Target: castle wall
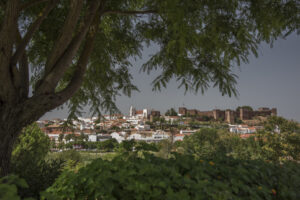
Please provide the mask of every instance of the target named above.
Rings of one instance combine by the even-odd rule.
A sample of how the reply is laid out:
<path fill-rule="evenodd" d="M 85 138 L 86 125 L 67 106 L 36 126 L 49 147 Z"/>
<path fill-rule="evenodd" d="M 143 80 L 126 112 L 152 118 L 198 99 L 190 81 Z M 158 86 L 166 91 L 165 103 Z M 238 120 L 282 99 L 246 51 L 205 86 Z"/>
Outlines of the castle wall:
<path fill-rule="evenodd" d="M 196 116 L 200 119 L 201 119 L 205 116 L 211 117 L 212 118 L 216 120 L 220 120 L 221 119 L 229 123 L 233 123 L 235 118 L 239 118 L 242 120 L 250 120 L 254 117 L 259 116 L 267 117 L 268 116 L 276 116 L 277 114 L 277 109 L 275 108 L 270 109 L 268 108 L 259 108 L 258 110 L 254 111 L 250 110 L 246 108 L 240 108 L 240 109 L 236 111 L 230 110 L 221 110 L 217 109 L 210 111 L 201 111 L 194 109 L 187 109 L 184 107 L 180 107 L 179 110 L 179 114 L 184 115 Z"/>
<path fill-rule="evenodd" d="M 178 113 L 181 115 L 187 115 L 187 109 L 184 107 L 179 107 L 179 109 Z"/>
<path fill-rule="evenodd" d="M 201 117 L 206 116 L 210 117 L 214 117 L 213 111 L 198 111 L 198 112 L 197 116 Z"/>

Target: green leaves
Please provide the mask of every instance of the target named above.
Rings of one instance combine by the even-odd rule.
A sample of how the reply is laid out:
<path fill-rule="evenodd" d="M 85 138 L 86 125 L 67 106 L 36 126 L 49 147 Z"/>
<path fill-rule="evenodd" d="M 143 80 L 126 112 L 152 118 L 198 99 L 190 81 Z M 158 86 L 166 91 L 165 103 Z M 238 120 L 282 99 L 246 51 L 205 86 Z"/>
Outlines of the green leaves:
<path fill-rule="evenodd" d="M 299 164 L 293 163 L 287 163 L 280 166 L 260 161 L 235 160 L 229 157 L 219 157 L 212 160 L 204 160 L 200 161 L 191 156 L 175 154 L 173 158 L 167 159 L 158 158 L 150 154 L 145 154 L 143 159 L 132 154 L 128 156 L 124 155 L 120 155 L 116 157 L 111 161 L 95 160 L 89 165 L 80 169 L 76 174 L 67 172 L 57 179 L 56 183 L 48 189 L 45 194 L 54 196 L 54 199 L 105 199 L 182 199 L 272 199 L 274 198 L 279 199 L 296 199 L 300 196 L 299 189 L 300 185 L 299 178 Z M 290 180 L 288 176 L 294 176 Z"/>
<path fill-rule="evenodd" d="M 153 82 L 154 89 L 160 90 L 170 79 L 175 77 L 186 90 L 192 90 L 204 92 L 211 85 L 218 87 L 222 95 L 237 95 L 235 86 L 237 77 L 232 72 L 233 67 L 243 62 L 248 62 L 248 56 L 251 54 L 258 56 L 257 52 L 258 46 L 262 41 L 270 42 L 280 36 L 286 29 L 286 25 L 292 22 L 286 18 L 285 9 L 295 8 L 294 12 L 289 17 L 293 16 L 293 18 L 297 16 L 295 11 L 300 8 L 296 6 L 296 1 L 290 1 L 286 3 L 282 1 L 224 1 L 220 2 L 206 1 L 189 1 L 157 1 L 160 16 L 155 15 L 138 24 L 138 28 L 147 40 L 153 41 L 160 47 L 160 51 L 155 54 L 148 62 L 144 64 L 143 70 L 149 72 L 154 69 L 161 68 L 163 72 Z M 264 11 L 271 9 L 271 12 Z"/>
<path fill-rule="evenodd" d="M 50 149 L 50 138 L 43 132 L 40 129 L 36 123 L 33 124 L 25 128 L 24 129 L 22 133 L 19 137 L 14 149 L 12 153 L 12 159 L 14 163 L 16 168 L 18 168 L 20 164 L 24 166 L 29 165 L 38 165 L 39 162 L 43 160 Z"/>
<path fill-rule="evenodd" d="M 280 0 L 261 1 L 251 0 L 231 0 L 221 1 L 199 0 L 187 0 L 183 1 L 175 0 L 144 0 L 140 1 L 134 0 L 105 1 L 103 5 L 103 13 L 94 44 L 94 49 L 90 57 L 88 67 L 85 73 L 81 87 L 68 103 L 71 118 L 79 114 L 84 105 L 90 107 L 91 114 L 98 115 L 102 112 L 119 112 L 115 102 L 116 97 L 121 94 L 129 96 L 138 89 L 133 83 L 129 68 L 131 67 L 130 59 L 141 58 L 143 46 L 155 45 L 159 49 L 143 65 L 141 70 L 148 73 L 154 70 L 162 71 L 153 81 L 153 90 L 160 90 L 166 87 L 169 81 L 173 79 L 178 80 L 178 86 L 196 92 L 204 92 L 210 87 L 217 87 L 222 95 L 235 96 L 239 95 L 236 88 L 237 77 L 233 72 L 235 66 L 247 61 L 250 54 L 258 55 L 258 49 L 261 42 L 271 43 L 279 37 L 284 37 L 299 29 L 299 4 L 297 0 L 284 1 Z M 51 12 L 37 32 L 28 47 L 29 60 L 32 67 L 32 84 L 35 85 L 45 74 L 45 64 L 56 41 L 62 33 L 64 23 L 70 10 L 69 1 L 60 1 L 58 6 Z M 21 33 L 25 32 L 29 25 L 39 14 L 45 4 L 39 4 L 24 11 L 21 15 L 20 23 Z M 55 91 L 60 91 L 66 87 L 74 75 L 76 64 L 83 50 L 84 41 L 73 59 L 71 63 Z M 77 34 L 88 11 L 88 2 L 85 1 L 77 25 L 71 36 Z"/>
<path fill-rule="evenodd" d="M 21 199 L 18 194 L 18 188 L 28 188 L 28 186 L 25 180 L 18 177 L 19 176 L 13 175 L 9 175 L 11 176 L 7 176 L 0 179 L 0 199 L 5 200 L 19 200 Z"/>
<path fill-rule="evenodd" d="M 25 128 L 24 129 L 17 142 L 15 145 L 12 155 L 11 171 L 23 179 L 14 178 L 19 190 L 18 193 L 22 198 L 29 197 L 39 198 L 40 194 L 39 193 L 47 188 L 51 185 L 61 172 L 62 164 L 62 160 L 45 160 L 46 155 L 50 152 L 50 141 L 49 137 L 42 132 L 36 123 L 35 123 Z M 25 179 L 27 183 L 22 180 Z"/>

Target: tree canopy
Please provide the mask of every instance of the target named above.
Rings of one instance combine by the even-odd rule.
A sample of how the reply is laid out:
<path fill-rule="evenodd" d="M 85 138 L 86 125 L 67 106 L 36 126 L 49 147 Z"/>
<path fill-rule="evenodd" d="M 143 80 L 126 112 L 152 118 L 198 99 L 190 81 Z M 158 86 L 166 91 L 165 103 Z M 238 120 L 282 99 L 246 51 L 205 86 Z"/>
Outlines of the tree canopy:
<path fill-rule="evenodd" d="M 129 58 L 140 58 L 144 47 L 154 44 L 158 46 L 158 51 L 143 64 L 141 70 L 148 73 L 154 70 L 162 71 L 153 81 L 153 90 L 161 90 L 171 79 L 176 79 L 184 89 L 205 92 L 210 86 L 218 87 L 222 95 L 236 95 L 236 76 L 233 72 L 233 67 L 247 61 L 250 54 L 256 55 L 260 42 L 271 43 L 279 37 L 284 37 L 295 31 L 300 32 L 299 0 L 226 0 L 222 1 L 204 0 L 112 0 L 0 0 L 0 132 L 2 140 L 0 151 L 1 168 L 8 165 L 13 144 L 22 128 L 37 120 L 45 113 L 67 102 L 72 117 L 80 114 L 82 106 L 89 106 L 92 114 L 98 114 L 103 110 L 113 113 L 118 110 L 114 102 L 116 96 L 122 93 L 129 96 L 138 89 L 132 82 Z"/>
<path fill-rule="evenodd" d="M 44 96 L 48 105 L 46 109 L 38 108 L 44 112 L 59 106 L 70 98 L 69 105 L 71 114 L 75 114 L 81 106 L 90 105 L 92 111 L 96 113 L 104 109 L 117 110 L 113 100 L 121 92 L 127 95 L 138 88 L 132 84 L 128 58 L 141 56 L 142 49 L 147 45 L 156 44 L 160 48 L 142 67 L 143 71 L 149 72 L 160 68 L 163 72 L 153 80 L 153 89 L 160 89 L 165 86 L 170 79 L 175 78 L 179 81 L 179 86 L 204 92 L 210 85 L 218 87 L 222 94 L 236 94 L 236 76 L 232 71 L 232 67 L 248 61 L 247 57 L 251 53 L 257 55 L 258 44 L 263 41 L 271 43 L 277 38 L 299 29 L 299 4 L 298 0 L 281 1 L 275 0 L 267 1 L 245 0 L 223 1 L 194 0 L 182 1 L 177 0 L 109 1 L 101 0 L 93 1 L 83 0 L 79 1 L 71 0 L 10 0 L 1 4 L 1 47 L 6 54 L 1 54 L 1 78 L 0 99 L 4 102 L 15 95 L 20 95 L 26 99 L 33 99 Z M 33 95 L 29 95 L 29 81 L 32 85 Z M 32 69 L 28 72 L 28 63 Z"/>
<path fill-rule="evenodd" d="M 253 108 L 250 106 L 238 106 L 236 109 L 237 112 L 239 112 L 241 108 L 251 111 L 253 111 Z"/>

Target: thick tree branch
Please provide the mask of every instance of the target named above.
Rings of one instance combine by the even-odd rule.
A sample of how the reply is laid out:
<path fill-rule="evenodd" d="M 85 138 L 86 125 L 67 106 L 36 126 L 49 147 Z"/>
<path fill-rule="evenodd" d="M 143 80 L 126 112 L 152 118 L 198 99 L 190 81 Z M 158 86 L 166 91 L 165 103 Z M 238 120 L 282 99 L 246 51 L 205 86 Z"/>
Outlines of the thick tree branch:
<path fill-rule="evenodd" d="M 48 74 L 53 66 L 57 61 L 57 59 L 61 56 L 68 46 L 72 40 L 72 35 L 74 31 L 77 24 L 81 9 L 82 9 L 83 1 L 81 0 L 71 0 L 70 10 L 65 22 L 65 23 L 62 29 L 60 37 L 57 40 L 52 51 L 49 56 L 45 67 L 45 74 Z"/>
<path fill-rule="evenodd" d="M 116 10 L 108 10 L 104 12 L 104 15 L 116 14 L 123 15 L 131 15 L 146 14 L 155 14 L 159 12 L 156 10 L 146 10 L 142 11 L 134 10 L 130 11 Z"/>
<path fill-rule="evenodd" d="M 45 2 L 49 1 L 51 0 L 32 0 L 32 1 L 24 3 L 20 6 L 20 10 L 24 10 L 30 8 L 34 6 Z"/>
<path fill-rule="evenodd" d="M 20 93 L 21 97 L 25 98 L 28 97 L 29 89 L 29 69 L 28 58 L 26 52 L 23 55 L 19 64 L 20 66 L 21 82 L 21 89 Z"/>
<path fill-rule="evenodd" d="M 83 81 L 84 75 L 87 68 L 89 58 L 92 52 L 97 31 L 98 31 L 99 24 L 100 22 L 98 16 L 94 23 L 91 27 L 86 40 L 83 52 L 82 52 L 77 64 L 76 69 L 72 78 L 70 82 L 66 88 L 60 92 L 57 94 L 63 98 L 61 99 L 69 99 L 80 87 Z"/>
<path fill-rule="evenodd" d="M 46 75 L 43 79 L 41 83 L 38 87 L 36 91 L 36 94 L 51 93 L 54 91 L 59 81 L 63 76 L 67 69 L 70 65 L 88 31 L 90 26 L 92 23 L 96 15 L 100 5 L 100 1 L 92 1 L 92 2 L 90 6 L 90 10 L 86 17 L 84 24 L 81 29 L 78 33 L 72 40 L 68 47 L 60 57 L 55 64 L 50 73 Z"/>
<path fill-rule="evenodd" d="M 11 101 L 14 99 L 15 91 L 12 76 L 12 72 L 10 68 L 10 60 L 13 50 L 13 46 L 15 42 L 15 27 L 17 26 L 17 22 L 19 13 L 19 0 L 9 0 L 6 5 L 5 15 L 3 21 L 1 25 L 0 38 L 0 94 L 0 101 Z"/>
<path fill-rule="evenodd" d="M 20 95 L 23 99 L 24 98 L 28 97 L 29 87 L 29 68 L 28 57 L 26 51 L 27 50 L 25 50 L 21 59 L 19 62 L 19 73 L 21 77 L 20 80 L 21 87 L 20 91 Z M 18 43 L 22 41 L 22 38 L 20 33 L 17 27 L 17 33 Z"/>
<path fill-rule="evenodd" d="M 26 98 L 28 96 L 29 86 L 29 71 L 28 58 L 25 50 L 23 55 L 21 59 L 19 61 L 19 70 L 16 65 L 12 66 L 13 78 L 14 83 L 15 87 L 18 92 L 20 97 L 22 98 Z M 18 27 L 16 27 L 16 46 L 17 46 L 22 42 L 22 38 L 20 33 L 18 29 Z"/>
<path fill-rule="evenodd" d="M 28 120 L 38 120 L 44 113 L 57 107 L 61 105 L 67 101 L 80 87 L 82 83 L 85 71 L 87 67 L 88 61 L 93 49 L 94 40 L 96 35 L 93 28 L 87 37 L 84 47 L 84 49 L 79 59 L 77 64 L 75 73 L 72 79 L 66 88 L 60 92 L 56 93 L 47 94 L 35 95 L 30 98 L 26 99 L 24 103 L 24 111 L 21 116 L 20 123 L 28 124 Z"/>
<path fill-rule="evenodd" d="M 18 46 L 16 51 L 11 60 L 11 65 L 14 66 L 16 65 L 23 55 L 24 51 L 25 51 L 26 47 L 36 31 L 37 31 L 40 26 L 45 18 L 46 18 L 51 11 L 56 5 L 59 0 L 52 0 L 52 1 L 48 3 L 48 4 L 37 19 L 36 21 L 31 24 L 28 30 L 20 44 Z"/>

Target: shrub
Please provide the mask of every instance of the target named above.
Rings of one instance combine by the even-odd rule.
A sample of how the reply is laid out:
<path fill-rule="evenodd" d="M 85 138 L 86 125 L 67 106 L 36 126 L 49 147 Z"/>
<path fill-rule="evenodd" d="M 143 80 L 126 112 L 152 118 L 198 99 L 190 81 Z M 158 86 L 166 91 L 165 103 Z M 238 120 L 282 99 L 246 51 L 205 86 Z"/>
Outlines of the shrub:
<path fill-rule="evenodd" d="M 98 143 L 98 149 L 105 152 L 111 152 L 118 147 L 118 143 L 116 139 L 108 139 L 110 140 L 106 140 Z"/>
<path fill-rule="evenodd" d="M 14 147 L 12 155 L 12 160 L 11 169 L 12 173 L 16 174 L 20 177 L 26 180 L 29 187 L 19 187 L 19 193 L 22 198 L 29 197 L 33 197 L 38 199 L 40 191 L 43 191 L 54 183 L 54 180 L 60 175 L 63 162 L 59 160 L 53 160 L 45 161 L 45 156 L 49 153 L 50 145 L 50 141 L 49 137 L 44 134 L 35 123 L 24 129 L 17 142 Z"/>
<path fill-rule="evenodd" d="M 2 178 L 0 178 L 0 199 L 3 200 L 19 200 L 21 199 L 18 194 L 18 189 L 23 188 L 28 188 L 28 186 L 25 180 L 18 177 L 19 176 L 14 175 L 10 175 Z"/>
<path fill-rule="evenodd" d="M 141 199 L 170 199 L 174 200 L 203 199 L 220 199 L 224 200 L 231 199 L 300 199 L 300 168 L 299 164 L 293 163 L 286 163 L 283 165 L 274 164 L 256 160 L 236 160 L 230 157 L 223 157 L 212 160 L 197 160 L 193 157 L 176 154 L 171 159 L 164 159 L 148 154 L 144 154 L 143 158 L 122 155 L 115 158 L 111 161 L 107 161 L 100 159 L 95 160 L 89 165 L 80 169 L 76 174 L 68 171 L 62 174 L 57 180 L 54 185 L 47 190 L 44 194 L 44 198 L 51 199 L 120 199 L 128 200 Z"/>
<path fill-rule="evenodd" d="M 75 150 L 67 150 L 69 151 L 64 151 L 58 154 L 58 159 L 63 161 L 65 164 L 65 168 L 71 169 L 76 167 L 82 160 L 82 158 L 80 154 L 80 153 Z"/>

